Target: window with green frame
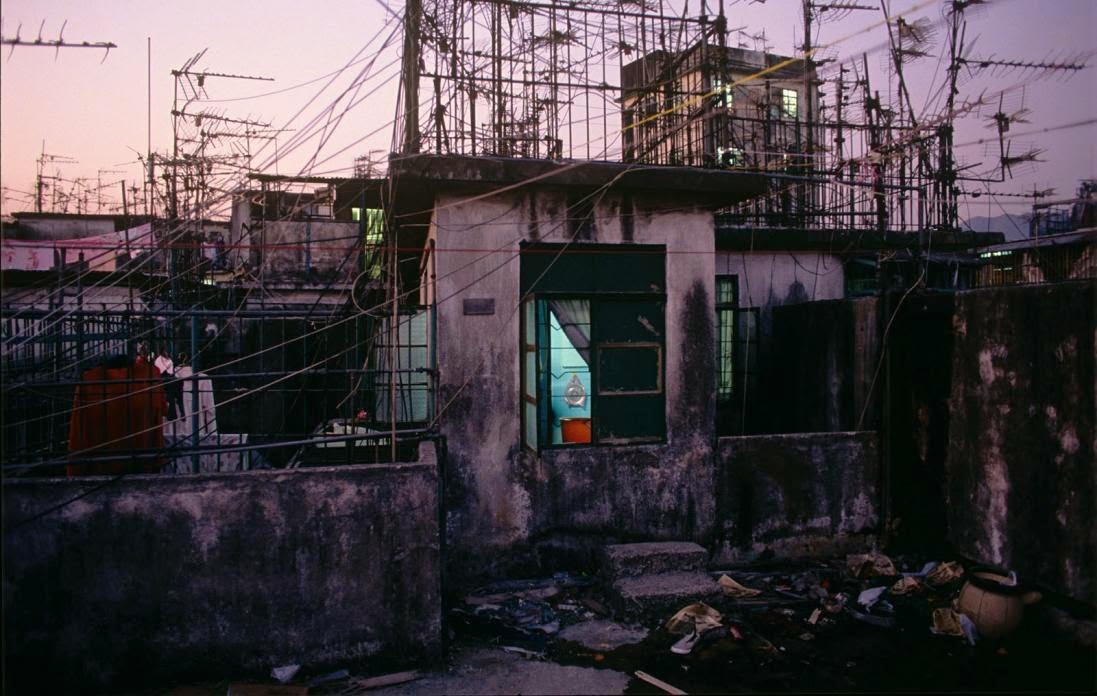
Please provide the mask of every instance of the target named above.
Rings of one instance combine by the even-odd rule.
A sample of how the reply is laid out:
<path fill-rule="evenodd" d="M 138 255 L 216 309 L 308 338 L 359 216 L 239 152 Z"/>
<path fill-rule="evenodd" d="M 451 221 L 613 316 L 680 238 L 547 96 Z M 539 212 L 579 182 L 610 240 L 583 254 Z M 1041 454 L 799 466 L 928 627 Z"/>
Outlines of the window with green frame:
<path fill-rule="evenodd" d="M 721 275 L 716 277 L 716 304 L 718 337 L 717 354 L 717 401 L 727 401 L 733 397 L 736 374 L 735 366 L 737 341 L 736 336 L 737 313 L 739 305 L 738 275 Z"/>
<path fill-rule="evenodd" d="M 521 397 L 523 443 L 531 449 L 567 445 L 657 442 L 665 439 L 665 247 L 652 245 L 570 245 L 524 244 L 521 256 L 521 284 L 523 296 L 521 319 Z"/>
<path fill-rule="evenodd" d="M 798 94 L 796 90 L 792 89 L 781 89 L 781 106 L 783 114 L 791 118 L 796 118 L 798 114 Z"/>
<path fill-rule="evenodd" d="M 371 279 L 378 279 L 381 274 L 381 266 L 378 262 L 381 258 L 381 251 L 384 239 L 384 210 L 377 208 L 364 208 L 352 207 L 351 212 L 353 221 L 360 223 L 363 236 L 363 267 Z"/>

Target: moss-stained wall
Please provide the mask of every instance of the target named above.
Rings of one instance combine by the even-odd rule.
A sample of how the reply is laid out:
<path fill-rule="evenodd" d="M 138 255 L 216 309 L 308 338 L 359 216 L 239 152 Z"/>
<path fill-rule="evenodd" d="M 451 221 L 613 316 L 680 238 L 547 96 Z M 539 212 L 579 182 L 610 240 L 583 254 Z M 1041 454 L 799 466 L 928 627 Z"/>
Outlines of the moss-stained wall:
<path fill-rule="evenodd" d="M 715 368 L 713 221 L 711 212 L 674 196 L 645 195 L 641 201 L 625 192 L 567 191 L 544 186 L 466 202 L 456 195 L 439 195 L 429 233 L 437 245 L 437 334 L 441 433 L 447 438 L 446 478 L 450 568 L 457 585 L 488 573 L 505 572 L 506 566 L 544 535 L 560 531 L 625 539 L 657 538 L 706 540 L 711 534 L 714 510 L 712 449 L 714 440 Z M 529 452 L 520 443 L 519 243 L 524 240 L 550 243 L 655 244 L 666 245 L 665 376 L 666 445 L 598 446 Z M 466 315 L 462 310 L 464 299 L 494 300 L 494 314 Z M 587 225 L 568 223 L 579 198 L 593 208 Z"/>
<path fill-rule="evenodd" d="M 785 557 L 819 557 L 862 549 L 871 544 L 879 530 L 879 502 L 877 488 L 879 473 L 878 436 L 875 432 L 830 432 L 732 437 L 720 438 L 717 453 L 717 531 L 716 560 L 723 563 L 751 560 L 766 552 Z"/>
<path fill-rule="evenodd" d="M 40 693 L 89 691 L 190 678 L 264 676 L 276 665 L 345 666 L 366 657 L 402 661 L 435 657 L 440 651 L 440 606 L 435 463 L 427 461 L 413 464 L 180 476 L 134 476 L 121 479 L 41 479 L 6 481 L 3 490 L 4 549 L 3 582 L 5 693 Z M 59 508 L 24 524 L 20 523 L 55 507 Z"/>
<path fill-rule="evenodd" d="M 969 291 L 956 295 L 953 323 L 954 343 L 946 481 L 948 536 L 961 552 L 977 560 L 1016 569 L 1022 577 L 1088 602 L 1097 596 L 1097 526 L 1094 522 L 1097 511 L 1097 466 L 1095 462 L 1095 320 L 1097 283 L 1086 282 Z"/>

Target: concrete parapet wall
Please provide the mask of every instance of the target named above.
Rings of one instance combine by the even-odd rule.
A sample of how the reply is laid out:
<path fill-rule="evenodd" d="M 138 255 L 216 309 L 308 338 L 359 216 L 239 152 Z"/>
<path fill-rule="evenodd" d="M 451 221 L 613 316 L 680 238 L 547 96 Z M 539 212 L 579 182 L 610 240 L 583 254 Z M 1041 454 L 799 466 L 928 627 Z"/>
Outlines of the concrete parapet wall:
<path fill-rule="evenodd" d="M 437 484 L 435 463 L 424 463 L 198 475 L 183 477 L 133 476 L 114 481 L 104 478 L 5 481 L 3 595 L 5 639 L 5 687 L 46 691 L 99 688 L 201 676 L 258 674 L 285 663 L 344 666 L 367 657 L 390 658 L 397 662 L 435 657 L 441 648 Z"/>
<path fill-rule="evenodd" d="M 1092 281 L 971 291 L 956 295 L 953 322 L 954 342 L 948 454 L 946 462 L 946 509 L 949 539 L 961 553 L 977 561 L 1012 568 L 1024 579 L 1090 603 L 1097 594 L 1097 526 L 1093 525 L 1097 507 L 1097 439 L 1095 435 L 1095 350 L 1094 314 L 1097 309 L 1097 283 Z"/>
<path fill-rule="evenodd" d="M 820 556 L 862 547 L 874 540 L 879 521 L 878 478 L 880 470 L 876 432 L 839 432 L 727 437 L 718 439 L 716 470 L 717 563 L 751 560 L 767 550 L 784 557 Z"/>

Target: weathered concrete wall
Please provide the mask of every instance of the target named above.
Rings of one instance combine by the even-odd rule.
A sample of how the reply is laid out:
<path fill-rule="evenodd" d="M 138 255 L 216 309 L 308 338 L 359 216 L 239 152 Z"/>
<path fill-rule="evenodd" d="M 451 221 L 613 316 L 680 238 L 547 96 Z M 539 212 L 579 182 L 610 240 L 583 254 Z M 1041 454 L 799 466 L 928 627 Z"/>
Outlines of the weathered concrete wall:
<path fill-rule="evenodd" d="M 953 368 L 946 481 L 949 538 L 962 553 L 980 561 L 1010 567 L 1029 580 L 1036 581 L 1090 603 L 1097 594 L 1097 524 L 1097 465 L 1095 433 L 1095 312 L 1097 308 L 1097 282 L 1088 282 L 981 290 L 957 294 L 955 302 Z"/>
<path fill-rule="evenodd" d="M 84 217 L 75 215 L 70 217 L 43 218 L 35 217 L 18 217 L 19 225 L 30 232 L 25 238 L 47 240 L 60 240 L 75 239 L 108 234 L 115 231 L 115 220 L 109 217 Z"/>
<path fill-rule="evenodd" d="M 871 432 L 768 435 L 719 438 L 717 456 L 717 513 L 718 539 L 715 560 L 723 563 L 750 560 L 768 550 L 781 557 L 810 557 L 863 548 L 874 540 L 879 520 L 878 482 L 879 468 L 877 433 Z"/>
<path fill-rule="evenodd" d="M 357 264 L 356 257 L 343 262 L 349 251 L 355 246 L 359 225 L 354 222 L 338 222 L 327 220 L 309 220 L 305 221 L 269 221 L 252 227 L 250 239 L 252 245 L 266 245 L 260 250 L 254 247 L 252 252 L 258 256 L 253 262 L 262 268 L 268 279 L 276 280 L 282 278 L 326 280 L 336 277 L 347 282 L 354 277 Z"/>
<path fill-rule="evenodd" d="M 436 656 L 440 643 L 440 603 L 435 464 L 412 464 L 198 475 L 185 477 L 134 476 L 113 482 L 97 478 L 5 481 L 3 594 L 6 687 L 38 693 L 88 689 L 199 676 L 265 674 L 271 667 L 291 663 L 343 666 L 369 656 L 405 661 Z M 68 501 L 63 508 L 22 525 L 17 523 Z"/>
<path fill-rule="evenodd" d="M 715 272 L 721 275 L 737 275 L 739 279 L 740 307 L 762 307 L 766 315 L 773 307 L 820 300 L 841 299 L 844 295 L 844 271 L 841 258 L 833 254 L 805 250 L 753 252 L 718 251 Z"/>
<path fill-rule="evenodd" d="M 715 399 L 715 366 L 713 225 L 711 212 L 683 207 L 681 198 L 663 201 L 647 194 L 642 204 L 614 191 L 596 200 L 593 224 L 579 242 L 665 244 L 667 293 L 665 352 L 667 440 L 666 445 L 608 446 L 545 451 L 542 456 L 524 451 L 520 443 L 519 245 L 520 241 L 567 242 L 574 234 L 567 221 L 567 195 L 563 191 L 543 188 L 498 195 L 468 203 L 448 194 L 438 197 L 430 234 L 444 252 L 437 255 L 438 358 L 441 403 L 447 406 L 439 422 L 449 444 L 447 491 L 452 567 L 455 579 L 484 570 L 535 538 L 555 530 L 599 534 L 611 531 L 619 538 L 706 538 L 713 527 L 712 452 Z M 462 299 L 494 298 L 494 315 L 463 316 Z"/>
<path fill-rule="evenodd" d="M 831 432 L 874 429 L 879 422 L 873 404 L 868 403 L 873 376 L 878 363 L 879 337 L 877 327 L 877 301 L 874 297 L 847 301 L 837 300 L 774 307 L 771 344 L 763 352 L 763 383 L 759 386 L 770 409 L 770 417 L 766 429 L 772 432 Z"/>
<path fill-rule="evenodd" d="M 776 251 L 744 251 L 718 250 L 716 256 L 715 272 L 719 275 L 733 275 L 738 277 L 739 307 L 758 309 L 752 337 L 757 342 L 750 345 L 741 368 L 745 370 L 744 392 L 720 408 L 720 435 L 790 431 L 806 432 L 830 429 L 853 429 L 853 425 L 832 428 L 823 422 L 791 425 L 774 423 L 775 417 L 784 418 L 787 414 L 782 410 L 774 411 L 773 391 L 779 388 L 777 381 L 784 378 L 778 371 L 788 366 L 787 359 L 776 359 L 773 354 L 775 310 L 782 307 L 844 298 L 844 270 L 840 257 L 832 254 L 808 250 Z M 796 361 L 805 357 L 795 345 L 786 348 L 797 352 Z M 746 331 L 746 323 L 740 323 L 739 331 Z"/>

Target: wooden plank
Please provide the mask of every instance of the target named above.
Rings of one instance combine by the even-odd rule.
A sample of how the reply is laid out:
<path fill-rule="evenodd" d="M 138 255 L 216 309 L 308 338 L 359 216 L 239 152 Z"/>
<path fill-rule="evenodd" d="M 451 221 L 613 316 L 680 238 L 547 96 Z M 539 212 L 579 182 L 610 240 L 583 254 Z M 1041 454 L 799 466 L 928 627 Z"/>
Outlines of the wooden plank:
<path fill-rule="evenodd" d="M 417 670 L 413 670 L 366 678 L 354 679 L 355 686 L 365 689 L 373 689 L 396 685 L 416 680 L 420 678 L 420 674 Z"/>
<path fill-rule="evenodd" d="M 657 678 L 642 671 L 636 671 L 634 676 L 660 689 L 669 694 L 681 696 L 685 696 L 687 692 L 679 689 Z"/>

